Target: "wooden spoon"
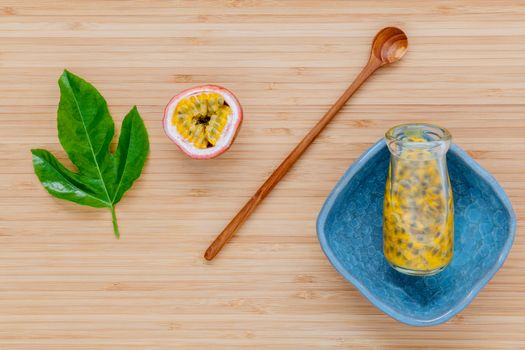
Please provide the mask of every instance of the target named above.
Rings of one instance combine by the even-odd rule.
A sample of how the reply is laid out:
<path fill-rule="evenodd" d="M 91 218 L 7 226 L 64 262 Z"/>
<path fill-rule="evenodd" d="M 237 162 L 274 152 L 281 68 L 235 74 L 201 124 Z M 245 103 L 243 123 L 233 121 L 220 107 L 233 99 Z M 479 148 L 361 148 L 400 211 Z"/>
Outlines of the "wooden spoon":
<path fill-rule="evenodd" d="M 406 34 L 400 29 L 393 27 L 387 27 L 379 31 L 376 35 L 372 43 L 370 56 L 368 62 L 353 82 L 322 118 L 310 131 L 258 190 L 217 237 L 204 254 L 205 259 L 212 260 L 257 206 L 284 176 L 292 166 L 314 140 L 364 82 L 379 68 L 386 65 L 400 60 L 406 52 L 408 47 L 408 40 Z"/>

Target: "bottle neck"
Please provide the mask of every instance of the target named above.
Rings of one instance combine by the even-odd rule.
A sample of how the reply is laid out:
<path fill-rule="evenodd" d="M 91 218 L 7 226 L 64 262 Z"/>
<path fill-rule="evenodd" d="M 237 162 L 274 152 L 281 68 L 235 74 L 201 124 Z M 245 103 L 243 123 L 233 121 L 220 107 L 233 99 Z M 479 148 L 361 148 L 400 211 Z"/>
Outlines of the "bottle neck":
<path fill-rule="evenodd" d="M 449 132 L 445 129 L 429 124 L 404 124 L 392 128 L 386 133 L 385 138 L 389 149 L 392 155 L 397 158 L 413 161 L 419 161 L 444 160 L 451 143 L 451 138 Z"/>

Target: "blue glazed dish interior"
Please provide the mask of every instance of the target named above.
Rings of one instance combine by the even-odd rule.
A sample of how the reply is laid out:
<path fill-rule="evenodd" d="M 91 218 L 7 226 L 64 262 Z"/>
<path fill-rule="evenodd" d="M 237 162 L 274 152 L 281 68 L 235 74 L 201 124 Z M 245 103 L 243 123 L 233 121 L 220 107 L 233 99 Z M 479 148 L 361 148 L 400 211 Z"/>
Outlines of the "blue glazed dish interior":
<path fill-rule="evenodd" d="M 351 166 L 329 196 L 319 215 L 317 223 L 318 237 L 323 250 L 334 267 L 379 309 L 399 321 L 416 326 L 429 326 L 443 323 L 459 312 L 470 303 L 479 291 L 494 275 L 506 259 L 514 238 L 516 222 L 510 201 L 495 179 L 457 146 L 453 145 L 447 155 L 447 163 L 453 191 L 455 212 L 455 240 L 453 261 L 444 271 L 434 276 L 418 277 L 404 275 L 390 267 L 383 255 L 382 218 L 384 191 L 390 155 L 385 143 L 382 139 Z"/>

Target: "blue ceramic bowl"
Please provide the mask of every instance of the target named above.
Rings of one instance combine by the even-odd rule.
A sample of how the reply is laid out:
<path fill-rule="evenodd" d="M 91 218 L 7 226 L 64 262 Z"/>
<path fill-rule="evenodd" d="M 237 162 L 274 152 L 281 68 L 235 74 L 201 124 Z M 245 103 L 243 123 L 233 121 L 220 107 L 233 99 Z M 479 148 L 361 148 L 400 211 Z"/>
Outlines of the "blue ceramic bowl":
<path fill-rule="evenodd" d="M 382 246 L 382 216 L 383 196 L 390 154 L 382 139 L 353 163 L 330 194 L 319 215 L 317 223 L 318 236 L 322 249 L 335 268 L 365 296 L 375 306 L 393 318 L 410 325 L 419 326 L 437 325 L 448 320 L 468 305 L 501 267 L 508 254 L 514 239 L 516 224 L 515 214 L 507 196 L 494 178 L 456 145 L 452 145 L 447 155 L 447 162 L 453 190 L 455 213 L 455 237 L 454 256 L 450 265 L 442 272 L 434 276 L 422 277 L 407 276 L 392 269 L 384 258 Z"/>

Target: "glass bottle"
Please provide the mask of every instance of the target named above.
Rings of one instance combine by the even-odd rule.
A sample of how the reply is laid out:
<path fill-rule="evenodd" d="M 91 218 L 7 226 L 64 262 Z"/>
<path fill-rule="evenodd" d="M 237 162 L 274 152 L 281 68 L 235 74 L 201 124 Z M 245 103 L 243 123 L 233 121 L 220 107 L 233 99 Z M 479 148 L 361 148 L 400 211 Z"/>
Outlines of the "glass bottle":
<path fill-rule="evenodd" d="M 453 254 L 454 228 L 453 201 L 446 160 L 446 154 L 451 144 L 451 134 L 445 129 L 431 124 L 406 124 L 393 127 L 385 133 L 386 142 L 391 153 L 389 170 L 385 189 L 383 222 L 384 252 L 385 257 L 392 267 L 400 272 L 411 275 L 433 275 L 443 270 L 451 261 Z"/>

